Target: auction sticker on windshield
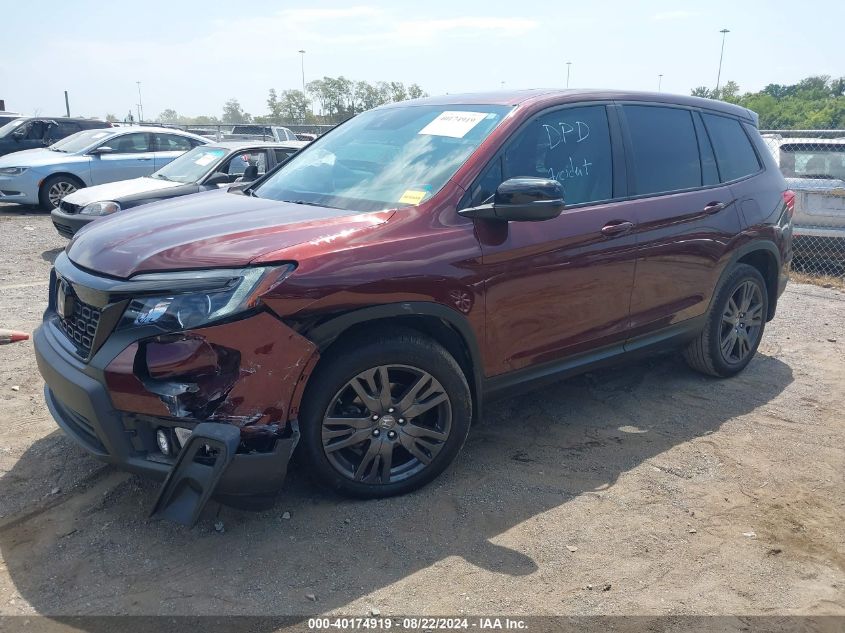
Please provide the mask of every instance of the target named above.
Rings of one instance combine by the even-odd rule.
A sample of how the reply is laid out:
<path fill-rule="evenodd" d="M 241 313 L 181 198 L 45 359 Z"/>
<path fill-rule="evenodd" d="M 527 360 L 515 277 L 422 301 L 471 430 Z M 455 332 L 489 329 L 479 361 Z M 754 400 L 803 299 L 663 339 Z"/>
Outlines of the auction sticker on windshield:
<path fill-rule="evenodd" d="M 465 111 L 444 111 L 421 130 L 418 134 L 453 137 L 454 138 L 462 138 L 474 127 L 488 115 L 484 113 Z"/>

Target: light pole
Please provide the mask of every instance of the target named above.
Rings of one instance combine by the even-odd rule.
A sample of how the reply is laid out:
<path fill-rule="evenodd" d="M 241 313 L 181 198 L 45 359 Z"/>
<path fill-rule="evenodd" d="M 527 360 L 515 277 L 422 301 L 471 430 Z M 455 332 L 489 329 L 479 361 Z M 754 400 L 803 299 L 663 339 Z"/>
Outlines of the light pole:
<path fill-rule="evenodd" d="M 137 86 L 138 90 L 139 100 L 138 107 L 139 123 L 143 122 L 143 108 L 141 92 L 141 81 L 136 81 Z"/>
<path fill-rule="evenodd" d="M 658 92 L 661 92 L 662 80 L 663 74 L 659 74 L 658 77 Z"/>
<path fill-rule="evenodd" d="M 567 67 L 566 88 L 569 88 L 570 74 L 570 69 L 572 62 L 568 61 L 569 62 L 566 62 Z"/>
<path fill-rule="evenodd" d="M 306 90 L 305 84 L 304 63 L 304 54 L 307 52 L 304 50 L 299 50 L 298 52 L 301 56 L 301 66 L 302 84 L 302 88 L 303 94 Z"/>
<path fill-rule="evenodd" d="M 723 57 L 724 53 L 725 39 L 726 34 L 730 32 L 728 29 L 723 29 L 719 32 L 721 32 L 723 36 L 722 41 L 718 72 L 717 75 L 716 92 L 718 93 L 719 88 Z"/>

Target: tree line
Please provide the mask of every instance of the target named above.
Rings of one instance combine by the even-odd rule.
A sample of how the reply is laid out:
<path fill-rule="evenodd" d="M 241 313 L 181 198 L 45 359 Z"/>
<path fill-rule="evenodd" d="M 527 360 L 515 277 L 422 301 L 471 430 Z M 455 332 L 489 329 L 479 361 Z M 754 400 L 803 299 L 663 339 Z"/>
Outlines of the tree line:
<path fill-rule="evenodd" d="M 845 77 L 834 79 L 827 75 L 809 76 L 793 85 L 770 84 L 758 92 L 748 92 L 741 94 L 739 85 L 731 80 L 717 90 L 701 86 L 692 90 L 691 95 L 725 101 L 736 104 L 754 111 L 759 115 L 759 129 L 845 129 Z"/>
<path fill-rule="evenodd" d="M 254 115 L 244 111 L 238 99 L 232 98 L 225 102 L 220 116 L 206 115 L 191 117 L 181 116 L 173 109 L 166 109 L 159 114 L 157 121 L 161 123 L 191 125 L 210 125 L 240 123 L 276 124 L 289 123 L 318 124 L 336 124 L 356 114 L 390 102 L 395 102 L 429 96 L 416 82 L 409 85 L 396 81 L 378 81 L 374 83 L 353 80 L 340 76 L 316 79 L 306 84 L 306 90 L 291 89 L 278 92 L 271 87 L 266 101 L 268 110 L 266 114 Z"/>

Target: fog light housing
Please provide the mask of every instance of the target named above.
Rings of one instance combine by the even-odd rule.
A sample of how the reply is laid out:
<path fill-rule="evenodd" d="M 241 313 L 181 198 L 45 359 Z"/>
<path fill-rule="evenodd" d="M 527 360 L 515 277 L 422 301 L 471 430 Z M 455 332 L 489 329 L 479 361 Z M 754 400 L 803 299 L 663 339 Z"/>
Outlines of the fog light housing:
<path fill-rule="evenodd" d="M 160 427 L 156 431 L 156 440 L 160 451 L 163 455 L 168 457 L 172 455 L 173 451 L 173 448 L 169 432 L 165 429 Z"/>

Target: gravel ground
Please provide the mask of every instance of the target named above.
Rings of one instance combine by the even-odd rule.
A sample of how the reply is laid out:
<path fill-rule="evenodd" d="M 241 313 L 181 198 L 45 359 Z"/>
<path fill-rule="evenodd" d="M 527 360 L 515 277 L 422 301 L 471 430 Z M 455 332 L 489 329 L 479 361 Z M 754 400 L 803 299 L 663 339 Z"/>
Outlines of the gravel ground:
<path fill-rule="evenodd" d="M 156 485 L 99 464 L 62 435 L 45 408 L 30 342 L 0 348 L 0 614 L 365 614 L 376 608 L 383 614 L 845 614 L 845 436 L 841 405 L 845 392 L 845 292 L 791 283 L 753 363 L 733 380 L 712 380 L 690 372 L 675 354 L 592 373 L 490 407 L 453 468 L 428 488 L 405 497 L 379 501 L 353 501 L 326 494 L 295 469 L 274 509 L 254 515 L 211 504 L 199 525 L 192 530 L 146 518 L 156 494 Z M 9 206 L 0 209 L 0 327 L 33 330 L 45 305 L 49 265 L 64 244 L 45 215 Z"/>

